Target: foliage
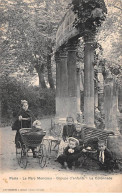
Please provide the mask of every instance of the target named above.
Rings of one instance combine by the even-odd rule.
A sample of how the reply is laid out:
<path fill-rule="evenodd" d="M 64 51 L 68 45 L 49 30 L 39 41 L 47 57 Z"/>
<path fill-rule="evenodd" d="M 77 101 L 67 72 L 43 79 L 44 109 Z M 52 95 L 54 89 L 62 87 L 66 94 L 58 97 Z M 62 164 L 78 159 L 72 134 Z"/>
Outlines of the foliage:
<path fill-rule="evenodd" d="M 53 47 L 55 43 L 55 35 L 60 18 L 64 15 L 65 9 L 69 1 L 65 1 L 59 0 L 61 1 L 51 0 L 35 0 L 31 1 L 21 0 L 11 0 L 9 1 L 5 0 L 1 0 L 0 10 L 1 9 L 0 15 L 1 17 L 1 38 L 0 42 L 1 48 L 1 64 L 2 66 L 1 73 L 6 72 L 10 73 L 15 72 L 24 72 L 25 77 L 31 73 L 33 74 L 33 70 L 36 70 L 39 78 L 41 88 L 46 88 L 48 83 L 51 88 L 54 88 L 53 80 L 52 75 L 52 68 L 51 59 L 52 55 Z"/>
<path fill-rule="evenodd" d="M 20 108 L 20 104 L 22 99 L 24 99 L 28 101 L 29 105 L 29 107 L 33 112 L 36 117 L 41 117 L 44 115 L 51 115 L 55 113 L 55 91 L 48 89 L 46 91 L 46 89 L 42 91 L 39 93 L 39 88 L 35 86 L 26 86 L 28 85 L 24 82 L 17 81 L 15 78 L 13 78 L 6 76 L 2 76 L 0 80 L 0 84 L 2 85 L 1 90 L 2 115 L 2 119 L 6 120 L 9 119 L 11 120 L 14 116 L 15 118 Z M 41 98 L 40 96 L 41 93 Z M 43 100 L 42 98 L 43 96 Z"/>
<path fill-rule="evenodd" d="M 90 30 L 94 32 L 98 29 L 96 28 L 101 25 L 101 22 L 105 20 L 105 15 L 107 12 L 106 6 L 105 5 L 104 0 L 73 0 L 72 2 L 73 6 L 73 10 L 78 16 L 74 24 L 76 28 L 80 28 L 83 33 L 87 30 Z"/>
<path fill-rule="evenodd" d="M 120 51 L 121 45 L 121 41 L 120 43 L 121 37 L 121 23 L 122 25 L 121 16 L 121 11 L 122 10 L 118 9 L 120 7 L 121 9 L 121 5 L 120 1 L 108 0 L 108 1 L 106 0 L 107 7 L 108 11 L 105 22 L 103 24 L 100 28 L 98 32 L 97 38 L 97 42 L 101 45 L 102 49 L 101 55 L 99 52 L 99 58 L 103 59 L 103 58 L 107 60 L 111 66 L 120 66 L 121 64 L 121 49 Z M 118 8 L 116 8 L 117 6 Z"/>
<path fill-rule="evenodd" d="M 112 75 L 117 77 L 119 85 L 121 85 L 122 66 L 121 65 L 121 40 L 121 23 L 122 25 L 121 18 L 121 1 L 109 0 L 105 0 L 106 6 L 107 6 L 108 14 L 106 15 L 106 19 L 103 23 L 101 27 L 99 29 L 96 39 L 98 46 L 96 49 L 97 63 L 102 65 L 103 69 L 104 78 L 105 78 L 107 73 L 107 69 L 109 69 L 111 71 Z"/>

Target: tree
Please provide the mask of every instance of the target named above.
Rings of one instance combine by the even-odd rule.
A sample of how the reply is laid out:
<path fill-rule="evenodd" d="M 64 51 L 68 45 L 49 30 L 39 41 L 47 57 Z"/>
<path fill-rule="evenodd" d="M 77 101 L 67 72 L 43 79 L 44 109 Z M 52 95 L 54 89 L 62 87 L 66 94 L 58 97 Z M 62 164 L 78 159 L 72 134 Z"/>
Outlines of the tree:
<path fill-rule="evenodd" d="M 121 63 L 121 49 L 120 51 L 121 45 L 120 39 L 121 33 L 121 17 L 121 1 L 109 0 L 104 1 L 106 2 L 108 12 L 106 16 L 106 20 L 104 22 L 102 26 L 99 30 L 97 36 L 97 41 L 101 46 L 103 50 L 100 56 L 102 56 L 99 58 L 105 59 L 111 66 L 116 67 L 116 66 L 120 67 Z"/>
<path fill-rule="evenodd" d="M 41 88 L 46 88 L 47 86 L 46 81 L 48 81 L 50 87 L 54 89 L 54 84 L 52 76 L 52 67 L 51 60 L 53 48 L 55 44 L 55 36 L 57 28 L 60 18 L 64 15 L 65 9 L 69 1 L 66 2 L 61 0 L 60 1 L 52 0 L 36 0 L 32 1 L 18 0 L 11 1 L 2 0 L 1 7 L 2 34 L 1 46 L 2 61 L 1 61 L 5 72 L 6 69 L 8 73 L 12 72 L 23 72 L 24 69 L 24 74 L 28 72 L 33 73 L 34 68 L 38 75 L 39 79 L 39 83 Z"/>

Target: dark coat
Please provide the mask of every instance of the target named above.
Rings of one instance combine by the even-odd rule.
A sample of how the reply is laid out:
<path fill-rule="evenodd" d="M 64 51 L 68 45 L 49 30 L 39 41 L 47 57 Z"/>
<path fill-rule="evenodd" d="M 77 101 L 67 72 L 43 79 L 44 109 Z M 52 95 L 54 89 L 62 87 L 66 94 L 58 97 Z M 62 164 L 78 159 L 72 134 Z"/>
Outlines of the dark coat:
<path fill-rule="evenodd" d="M 68 146 L 64 149 L 64 153 L 57 158 L 57 160 L 60 164 L 64 165 L 64 162 L 67 162 L 69 168 L 71 168 L 75 163 L 75 166 L 78 160 L 78 158 L 80 158 L 82 154 L 82 149 L 78 146 L 74 148 L 74 153 L 70 153 L 67 151 L 71 148 Z"/>
<path fill-rule="evenodd" d="M 73 137 L 79 140 L 80 145 L 83 145 L 84 135 L 82 130 L 80 131 L 76 131 L 76 129 L 73 133 L 72 137 Z"/>
<path fill-rule="evenodd" d="M 111 152 L 107 147 L 104 152 L 104 164 L 108 164 L 112 159 L 113 161 L 113 157 Z M 98 149 L 97 153 L 97 157 L 99 161 L 99 156 L 100 152 Z"/>
<path fill-rule="evenodd" d="M 12 126 L 12 130 L 17 130 L 17 131 L 22 128 L 30 128 L 31 127 L 31 123 L 35 120 L 35 118 L 32 112 L 30 112 L 32 111 L 28 109 L 27 111 L 26 111 L 22 109 L 21 109 L 18 114 L 15 121 Z M 22 120 L 22 121 L 23 122 L 19 121 L 19 116 L 22 116 L 22 118 L 29 118 L 29 119 L 25 121 L 26 120 Z"/>
<path fill-rule="evenodd" d="M 97 159 L 99 163 L 100 168 L 104 170 L 113 170 L 113 169 L 115 166 L 115 162 L 113 158 L 112 152 L 107 148 L 106 148 L 104 152 L 104 163 L 99 162 L 99 155 L 100 151 L 98 149 L 97 154 Z"/>
<path fill-rule="evenodd" d="M 76 130 L 76 128 L 74 124 L 70 125 L 64 125 L 63 130 L 63 135 L 62 135 L 64 142 L 66 139 L 66 137 L 72 137 L 73 136 L 73 132 L 77 131 Z"/>
<path fill-rule="evenodd" d="M 70 148 L 68 145 L 64 150 L 64 154 L 63 152 L 64 155 L 69 156 L 73 158 L 77 157 L 77 154 L 78 156 L 80 152 L 80 156 L 82 152 L 82 148 L 78 146 L 74 148 L 74 152 L 73 153 L 69 153 L 68 151 Z"/>
<path fill-rule="evenodd" d="M 17 116 L 15 121 L 12 126 L 12 130 L 17 130 L 15 137 L 15 142 L 16 146 L 20 147 L 19 146 L 18 142 L 22 143 L 20 144 L 22 145 L 23 143 L 21 139 L 21 136 L 19 132 L 19 129 L 24 128 L 31 128 L 31 126 L 33 122 L 35 119 L 35 118 L 32 112 L 28 109 L 27 111 L 23 110 L 23 107 L 19 112 Z M 29 118 L 29 119 L 25 121 L 26 120 L 19 121 L 19 116 L 22 116 L 22 118 Z"/>

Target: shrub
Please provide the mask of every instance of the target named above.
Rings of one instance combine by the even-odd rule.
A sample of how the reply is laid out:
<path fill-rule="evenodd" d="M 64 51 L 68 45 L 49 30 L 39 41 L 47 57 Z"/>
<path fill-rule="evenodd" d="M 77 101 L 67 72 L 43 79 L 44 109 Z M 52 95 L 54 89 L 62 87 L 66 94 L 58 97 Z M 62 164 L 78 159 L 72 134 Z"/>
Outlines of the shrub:
<path fill-rule="evenodd" d="M 0 79 L 1 92 L 2 96 L 1 102 L 2 108 L 1 106 L 2 112 L 2 121 L 4 122 L 10 120 L 14 117 L 16 116 L 20 109 L 20 104 L 22 99 L 24 99 L 28 101 L 29 105 L 29 107 L 33 112 L 36 117 L 38 116 L 38 117 L 46 115 L 51 115 L 55 113 L 55 90 L 48 89 L 40 90 L 40 93 L 38 87 L 30 86 L 29 86 L 25 83 L 18 81 L 14 78 L 8 77 L 9 76 L 5 76 Z"/>

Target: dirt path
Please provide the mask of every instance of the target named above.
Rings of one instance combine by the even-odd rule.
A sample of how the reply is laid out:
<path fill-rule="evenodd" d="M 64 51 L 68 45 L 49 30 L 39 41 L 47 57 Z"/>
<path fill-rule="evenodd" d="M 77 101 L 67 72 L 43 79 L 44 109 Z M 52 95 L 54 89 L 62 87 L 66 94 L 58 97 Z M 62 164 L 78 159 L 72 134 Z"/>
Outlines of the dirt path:
<path fill-rule="evenodd" d="M 16 153 L 14 141 L 15 135 L 16 132 L 11 130 L 11 127 L 4 127 L 0 128 L 0 139 L 1 143 L 0 148 L 0 170 L 3 176 L 6 176 L 6 174 L 17 176 L 18 174 L 18 176 L 23 174 L 23 176 L 28 175 L 29 175 L 30 172 L 31 177 L 33 173 L 31 172 L 34 172 L 34 175 L 39 176 L 54 176 L 56 180 L 58 178 L 63 178 L 64 181 L 66 177 L 67 178 L 71 178 L 71 177 L 75 179 L 77 177 L 85 179 L 92 178 L 89 176 L 91 176 L 95 178 L 97 176 L 102 176 L 102 178 L 105 178 L 109 176 L 115 176 L 116 178 L 117 174 L 116 173 L 110 174 L 103 172 L 99 171 L 95 171 L 83 169 L 81 168 L 74 171 L 65 171 L 63 168 L 62 170 L 60 164 L 54 161 L 55 159 L 55 155 L 57 155 L 53 153 L 52 155 L 48 157 L 47 161 L 47 165 L 43 169 L 39 167 L 38 159 L 31 158 L 28 158 L 28 164 L 26 170 L 25 170 L 19 166 L 16 157 Z M 50 127 L 50 121 L 49 119 L 47 120 L 43 120 L 42 125 L 42 127 L 46 129 Z M 68 189 L 69 184 L 66 189 L 68 190 Z M 45 143 L 47 147 L 49 146 Z M 23 180 L 20 177 L 21 181 Z M 52 184 L 54 183 L 51 180 Z M 6 180 L 9 180 L 9 176 L 8 179 Z M 2 178 L 5 179 L 5 178 L 6 177 Z"/>

